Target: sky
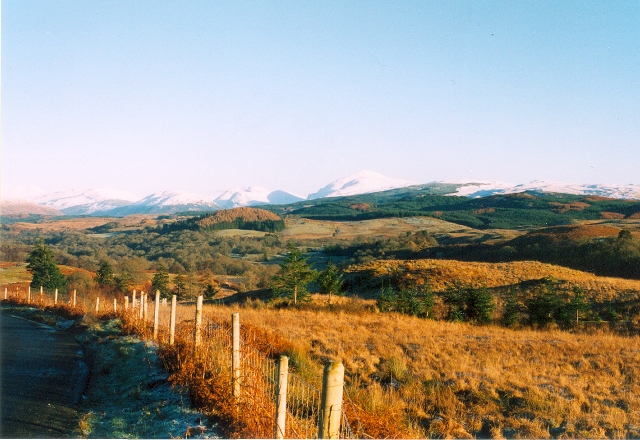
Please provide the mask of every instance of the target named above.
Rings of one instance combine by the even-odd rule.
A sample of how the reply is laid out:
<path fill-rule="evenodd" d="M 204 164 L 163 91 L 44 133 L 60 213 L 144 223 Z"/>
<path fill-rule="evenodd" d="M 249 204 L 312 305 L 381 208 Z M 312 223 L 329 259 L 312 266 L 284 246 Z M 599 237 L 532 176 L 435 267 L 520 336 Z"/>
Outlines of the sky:
<path fill-rule="evenodd" d="M 413 182 L 490 180 L 517 183 L 544 180 L 578 183 L 639 184 L 640 172 L 640 1 L 223 1 L 2 0 L 2 198 L 17 197 L 81 188 L 113 188 L 144 196 L 161 190 L 181 190 L 216 197 L 226 189 L 254 185 L 306 195 L 333 181 L 365 169 Z"/>

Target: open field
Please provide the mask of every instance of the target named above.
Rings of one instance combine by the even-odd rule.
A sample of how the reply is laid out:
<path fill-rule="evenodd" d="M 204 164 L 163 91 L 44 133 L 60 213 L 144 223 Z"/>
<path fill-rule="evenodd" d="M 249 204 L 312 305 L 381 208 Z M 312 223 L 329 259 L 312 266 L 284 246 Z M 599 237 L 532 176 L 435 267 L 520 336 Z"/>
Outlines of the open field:
<path fill-rule="evenodd" d="M 220 322 L 227 322 L 232 312 L 239 311 L 242 324 L 262 329 L 281 343 L 288 340 L 290 346 L 286 351 L 296 362 L 312 364 L 317 372 L 327 360 L 343 360 L 346 370 L 350 394 L 364 409 L 393 422 L 406 437 L 457 437 L 488 436 L 496 438 L 603 437 L 638 437 L 640 420 L 640 339 L 601 334 L 588 335 L 554 331 L 515 331 L 491 326 L 480 327 L 457 323 L 438 322 L 400 315 L 374 313 L 371 301 L 343 299 L 342 311 L 323 308 L 308 310 L 205 306 L 204 316 Z M 183 320 L 193 320 L 193 306 L 182 306 L 180 315 Z"/>

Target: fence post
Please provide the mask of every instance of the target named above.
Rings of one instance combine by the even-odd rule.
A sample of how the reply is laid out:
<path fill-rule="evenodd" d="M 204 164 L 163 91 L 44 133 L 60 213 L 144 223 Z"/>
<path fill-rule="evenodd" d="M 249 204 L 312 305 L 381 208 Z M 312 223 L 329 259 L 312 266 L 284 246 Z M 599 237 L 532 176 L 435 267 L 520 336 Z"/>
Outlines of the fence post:
<path fill-rule="evenodd" d="M 159 316 L 160 296 L 160 292 L 161 291 L 157 290 L 155 300 L 154 317 L 153 336 L 153 340 L 156 340 L 158 335 Z"/>
<path fill-rule="evenodd" d="M 96 297 L 96 305 L 95 309 L 96 315 L 99 311 L 99 307 L 100 299 L 99 297 Z"/>
<path fill-rule="evenodd" d="M 57 304 L 58 294 L 58 289 L 55 289 L 54 296 L 54 306 L 58 305 Z"/>
<path fill-rule="evenodd" d="M 44 302 L 43 291 L 43 286 L 40 286 L 40 302 L 42 303 Z M 29 290 L 29 297 L 30 295 L 30 288 Z"/>
<path fill-rule="evenodd" d="M 135 312 L 136 304 L 136 291 L 134 288 L 132 295 L 132 308 Z"/>
<path fill-rule="evenodd" d="M 146 292 L 144 295 L 143 315 L 145 322 L 148 318 L 148 295 Z"/>
<path fill-rule="evenodd" d="M 240 353 L 240 330 L 239 313 L 232 313 L 232 372 L 233 398 L 240 398 L 240 383 L 241 371 L 240 360 L 241 362 Z"/>
<path fill-rule="evenodd" d="M 125 296 L 125 302 L 124 306 L 125 308 L 125 312 L 128 311 L 129 307 L 129 297 L 127 296 Z"/>
<path fill-rule="evenodd" d="M 5 287 L 4 292 L 4 299 L 7 300 L 8 291 L 7 287 Z"/>
<path fill-rule="evenodd" d="M 76 288 L 75 290 L 74 288 L 73 295 L 73 307 L 76 308 L 77 302 Z"/>
<path fill-rule="evenodd" d="M 143 314 L 144 310 L 144 292 L 141 292 L 140 295 L 139 305 L 138 316 L 139 320 L 142 320 L 144 316 Z"/>
<path fill-rule="evenodd" d="M 171 305 L 170 326 L 170 331 L 169 344 L 173 346 L 175 339 L 175 330 L 176 314 L 177 296 L 173 294 L 172 299 Z"/>
<path fill-rule="evenodd" d="M 117 313 L 117 301 L 115 297 L 113 300 L 113 308 L 114 314 Z"/>
<path fill-rule="evenodd" d="M 203 296 L 199 295 L 197 298 L 196 307 L 195 317 L 194 340 L 194 345 L 196 348 L 199 346 L 201 338 L 201 330 L 202 314 Z"/>
<path fill-rule="evenodd" d="M 277 399 L 276 402 L 276 431 L 275 435 L 277 439 L 284 439 L 286 435 L 286 410 L 288 378 L 288 357 L 283 355 L 279 357 L 278 370 Z"/>
<path fill-rule="evenodd" d="M 340 424 L 342 413 L 342 402 L 344 379 L 344 367 L 342 363 L 333 361 L 324 366 L 320 411 L 318 439 L 335 439 L 339 438 L 340 430 Z"/>
<path fill-rule="evenodd" d="M 27 303 L 30 304 L 31 302 L 31 288 L 29 285 L 28 290 L 27 299 Z"/>

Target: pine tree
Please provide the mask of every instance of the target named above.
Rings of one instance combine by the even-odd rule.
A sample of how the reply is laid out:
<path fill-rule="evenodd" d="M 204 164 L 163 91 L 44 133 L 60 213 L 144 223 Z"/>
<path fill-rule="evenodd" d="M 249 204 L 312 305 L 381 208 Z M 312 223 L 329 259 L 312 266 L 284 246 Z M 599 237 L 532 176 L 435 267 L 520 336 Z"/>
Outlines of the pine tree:
<path fill-rule="evenodd" d="M 511 327 L 517 323 L 519 318 L 520 310 L 521 306 L 518 300 L 517 291 L 513 288 L 509 291 L 505 305 L 504 313 L 502 319 L 503 325 L 507 327 Z"/>
<path fill-rule="evenodd" d="M 317 272 L 311 268 L 302 254 L 292 243 L 288 243 L 289 252 L 280 265 L 280 272 L 272 278 L 272 290 L 275 296 L 286 297 L 292 299 L 295 305 L 299 301 L 304 301 L 309 299 L 308 284 L 317 277 Z"/>
<path fill-rule="evenodd" d="M 466 289 L 466 316 L 469 321 L 473 321 L 481 323 L 488 323 L 492 321 L 492 313 L 495 307 L 493 300 L 493 296 L 491 295 L 486 287 L 474 288 L 470 287 Z"/>
<path fill-rule="evenodd" d="M 52 250 L 44 244 L 44 240 L 40 239 L 39 243 L 35 245 L 33 250 L 29 254 L 26 260 L 27 264 L 27 269 L 32 275 L 31 287 L 39 288 L 41 286 L 47 289 L 62 289 L 66 287 L 66 279 L 57 266 L 55 260 Z"/>
<path fill-rule="evenodd" d="M 333 303 L 332 302 L 332 294 L 340 294 L 343 286 L 343 276 L 340 272 L 337 266 L 330 260 L 327 265 L 324 271 L 321 272 L 318 278 L 323 292 L 329 294 L 329 304 Z"/>
<path fill-rule="evenodd" d="M 116 283 L 114 276 L 113 268 L 109 262 L 102 260 L 99 268 L 94 279 L 96 283 L 102 286 L 114 286 Z"/>
<path fill-rule="evenodd" d="M 157 269 L 152 280 L 152 284 L 151 288 L 152 292 L 160 291 L 161 298 L 169 295 L 169 275 L 164 265 L 160 264 Z"/>

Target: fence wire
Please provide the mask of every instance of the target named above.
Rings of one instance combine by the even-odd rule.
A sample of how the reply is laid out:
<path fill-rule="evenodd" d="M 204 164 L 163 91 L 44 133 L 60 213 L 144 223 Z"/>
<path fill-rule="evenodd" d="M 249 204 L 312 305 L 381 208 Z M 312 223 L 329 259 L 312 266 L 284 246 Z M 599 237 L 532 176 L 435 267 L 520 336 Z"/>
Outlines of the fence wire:
<path fill-rule="evenodd" d="M 278 363 L 269 356 L 275 356 L 275 349 L 241 325 L 240 340 L 241 362 L 241 395 L 238 403 L 253 415 L 255 435 L 264 438 L 278 437 L 275 417 L 278 380 Z M 285 432 L 279 433 L 282 438 L 318 438 L 321 398 L 321 390 L 306 381 L 290 369 L 288 375 L 287 398 L 287 410 L 285 420 Z M 219 354 L 224 353 L 224 362 L 227 366 L 228 382 L 231 390 L 232 379 L 231 374 L 232 336 L 230 327 L 221 325 L 205 318 L 203 323 L 202 342 L 211 358 L 217 358 L 216 364 L 220 364 Z M 340 427 L 340 438 L 361 438 L 365 435 L 353 406 L 345 390 Z M 349 416 L 355 422 L 356 429 L 352 428 Z M 350 405 L 348 414 L 344 408 Z M 215 368 L 214 364 L 208 366 Z"/>

